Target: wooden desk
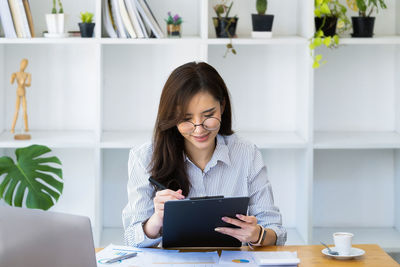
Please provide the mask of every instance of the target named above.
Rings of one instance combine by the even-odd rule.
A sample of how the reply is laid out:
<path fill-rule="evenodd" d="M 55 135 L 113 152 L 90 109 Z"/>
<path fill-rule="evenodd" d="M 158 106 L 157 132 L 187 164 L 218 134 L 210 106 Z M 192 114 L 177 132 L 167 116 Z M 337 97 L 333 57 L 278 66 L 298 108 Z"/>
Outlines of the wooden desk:
<path fill-rule="evenodd" d="M 359 266 L 368 267 L 399 267 L 400 265 L 395 261 L 382 249 L 378 245 L 372 244 L 366 245 L 353 245 L 353 246 L 364 250 L 366 253 L 358 259 L 348 260 L 336 260 L 322 254 L 321 251 L 324 247 L 320 245 L 292 246 L 277 246 L 257 248 L 254 251 L 297 251 L 299 257 L 301 261 L 299 267 L 324 267 L 328 266 L 340 267 L 344 266 L 355 267 Z M 252 251 L 249 247 L 243 247 L 239 250 L 246 251 Z M 179 250 L 182 251 L 197 251 L 195 250 Z M 96 253 L 102 249 L 96 249 Z M 200 250 L 204 252 L 208 250 Z"/>

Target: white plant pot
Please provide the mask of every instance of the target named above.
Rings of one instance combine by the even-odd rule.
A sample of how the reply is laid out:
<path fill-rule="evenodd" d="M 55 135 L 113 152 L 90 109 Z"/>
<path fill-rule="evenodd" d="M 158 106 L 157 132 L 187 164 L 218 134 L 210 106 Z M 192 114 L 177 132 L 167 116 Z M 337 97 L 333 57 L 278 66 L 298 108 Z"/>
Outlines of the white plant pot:
<path fill-rule="evenodd" d="M 46 22 L 48 33 L 52 34 L 56 34 L 58 33 L 58 29 L 57 24 L 58 24 L 58 20 L 57 15 L 59 14 L 45 14 Z"/>
<path fill-rule="evenodd" d="M 65 27 L 64 29 L 65 21 L 65 14 L 57 14 L 57 33 L 62 34 L 65 32 Z"/>

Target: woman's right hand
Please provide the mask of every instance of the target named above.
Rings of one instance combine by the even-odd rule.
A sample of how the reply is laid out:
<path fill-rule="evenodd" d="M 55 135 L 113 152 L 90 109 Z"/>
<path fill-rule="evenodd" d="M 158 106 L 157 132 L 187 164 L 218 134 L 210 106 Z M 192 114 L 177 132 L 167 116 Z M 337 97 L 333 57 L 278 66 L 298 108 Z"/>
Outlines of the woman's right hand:
<path fill-rule="evenodd" d="M 180 200 L 186 198 L 182 194 L 182 189 L 175 191 L 169 189 L 165 189 L 167 190 L 158 191 L 154 199 L 153 198 L 154 206 L 154 213 L 144 225 L 143 229 L 146 235 L 151 238 L 155 238 L 159 236 L 161 229 L 163 225 L 164 207 L 165 202 L 171 200 Z"/>
<path fill-rule="evenodd" d="M 180 189 L 176 191 L 175 191 L 168 189 L 164 189 L 166 190 L 158 191 L 156 194 L 155 198 L 153 199 L 154 205 L 154 210 L 155 208 L 154 215 L 156 216 L 158 223 L 162 226 L 163 219 L 164 213 L 164 205 L 166 201 L 173 200 L 178 200 L 186 198 L 182 195 L 182 190 Z"/>

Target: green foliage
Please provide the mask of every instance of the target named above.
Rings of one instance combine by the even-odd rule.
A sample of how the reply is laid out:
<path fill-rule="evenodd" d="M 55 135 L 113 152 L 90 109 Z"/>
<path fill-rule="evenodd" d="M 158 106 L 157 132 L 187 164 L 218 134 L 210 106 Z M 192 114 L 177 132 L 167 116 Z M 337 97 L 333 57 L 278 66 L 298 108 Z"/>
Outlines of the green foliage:
<path fill-rule="evenodd" d="M 267 0 L 257 0 L 256 3 L 256 8 L 259 15 L 261 15 L 265 14 L 267 10 L 268 2 Z"/>
<path fill-rule="evenodd" d="M 384 1 L 385 0 L 356 0 L 356 2 L 359 12 L 359 16 L 362 17 L 370 17 L 375 8 L 378 13 L 379 8 L 384 9 L 388 8 L 387 7 Z"/>
<path fill-rule="evenodd" d="M 237 51 L 233 48 L 232 37 L 234 36 L 231 36 L 228 30 L 230 26 L 235 20 L 237 17 L 237 15 L 233 16 L 235 17 L 229 18 L 229 16 L 230 12 L 233 5 L 233 1 L 228 7 L 227 5 L 227 1 L 229 0 L 221 0 L 219 4 L 216 4 L 213 8 L 219 20 L 223 20 L 227 22 L 225 29 L 226 33 L 227 33 L 230 40 L 230 41 L 226 46 L 226 51 L 224 55 L 224 59 L 226 57 L 229 52 L 231 52 L 235 55 L 236 55 Z M 223 16 L 225 12 L 225 16 L 223 18 Z"/>
<path fill-rule="evenodd" d="M 12 158 L 6 156 L 0 157 L 0 177 L 4 174 L 6 174 L 0 185 L 0 196 L 5 202 L 11 206 L 22 207 L 24 197 L 26 197 L 26 207 L 38 209 L 47 210 L 57 202 L 63 190 L 62 170 L 48 165 L 50 163 L 62 165 L 60 161 L 57 157 L 39 157 L 51 151 L 48 147 L 40 145 L 32 145 L 24 148 L 18 148 L 15 152 L 17 161 L 15 164 Z M 54 178 L 58 176 L 58 179 Z"/>
<path fill-rule="evenodd" d="M 172 16 L 171 12 L 166 13 L 168 14 L 168 15 L 167 19 L 164 19 L 168 25 L 172 24 L 175 25 L 179 25 L 183 23 L 181 22 L 183 22 L 181 17 L 177 14 L 173 16 Z"/>
<path fill-rule="evenodd" d="M 322 29 L 325 25 L 327 17 L 334 17 L 338 18 L 337 26 L 337 30 L 339 34 L 344 32 L 351 28 L 351 23 L 349 19 L 346 15 L 347 9 L 344 5 L 340 4 L 339 0 L 315 0 L 314 5 L 315 6 L 314 13 L 315 16 L 322 19 L 322 23 L 320 27 L 315 31 L 313 38 L 310 39 L 310 43 L 309 48 L 314 61 L 313 64 L 313 68 L 318 68 L 327 61 L 322 61 L 322 55 L 318 54 L 313 56 L 313 51 L 318 47 L 323 45 L 329 48 L 334 48 L 338 47 L 339 43 L 339 35 L 337 34 L 332 37 L 330 36 L 326 36 Z"/>
<path fill-rule="evenodd" d="M 218 4 L 213 7 L 215 12 L 216 12 L 217 17 L 221 19 L 221 18 L 225 12 L 225 18 L 226 20 L 229 16 L 229 14 L 233 4 L 233 1 L 228 7 L 227 4 L 227 0 L 222 0 L 220 4 Z"/>
<path fill-rule="evenodd" d="M 63 8 L 63 6 L 61 0 L 58 0 L 59 10 L 60 11 L 57 13 L 62 14 L 64 13 Z M 56 0 L 53 0 L 53 5 L 51 13 L 53 14 L 57 14 L 56 4 Z"/>
<path fill-rule="evenodd" d="M 89 12 L 84 12 L 86 13 L 81 12 L 80 15 L 81 15 L 81 19 L 82 23 L 92 23 L 92 21 L 94 14 Z"/>

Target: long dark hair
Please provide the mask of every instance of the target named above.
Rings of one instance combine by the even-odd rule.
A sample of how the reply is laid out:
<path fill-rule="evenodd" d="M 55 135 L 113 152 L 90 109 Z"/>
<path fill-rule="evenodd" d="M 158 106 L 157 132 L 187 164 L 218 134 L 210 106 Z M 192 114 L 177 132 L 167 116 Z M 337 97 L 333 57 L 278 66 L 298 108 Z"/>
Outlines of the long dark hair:
<path fill-rule="evenodd" d="M 171 73 L 165 84 L 161 95 L 158 112 L 153 135 L 153 152 L 152 159 L 150 164 L 151 174 L 155 179 L 170 189 L 175 190 L 182 189 L 183 195 L 188 196 L 191 186 L 185 167 L 184 156 L 184 138 L 177 129 L 177 124 L 184 119 L 184 115 L 188 104 L 192 97 L 200 92 L 208 92 L 224 106 L 219 134 L 224 135 L 229 135 L 233 134 L 232 127 L 231 108 L 229 94 L 224 81 L 215 69 L 210 64 L 191 62 L 180 66 Z"/>

